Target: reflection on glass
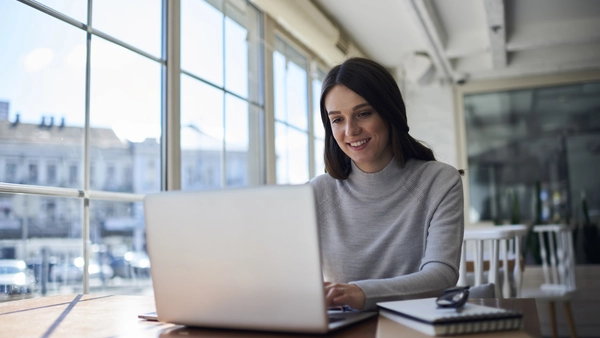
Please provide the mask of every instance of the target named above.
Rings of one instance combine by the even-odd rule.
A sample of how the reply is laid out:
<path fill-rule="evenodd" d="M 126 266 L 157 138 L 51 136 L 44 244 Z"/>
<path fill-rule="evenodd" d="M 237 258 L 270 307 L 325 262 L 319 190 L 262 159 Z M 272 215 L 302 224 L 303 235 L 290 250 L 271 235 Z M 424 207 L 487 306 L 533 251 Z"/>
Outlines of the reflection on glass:
<path fill-rule="evenodd" d="M 83 157 L 83 130 L 84 120 L 85 32 L 50 17 L 30 7 L 14 1 L 1 1 L 0 12 L 8 14 L 0 22 L 0 31 L 11 34 L 0 34 L 0 75 L 0 176 L 4 175 L 7 182 L 13 183 L 82 188 L 82 181 L 70 177 L 70 166 L 80 163 Z"/>
<path fill-rule="evenodd" d="M 218 86 L 223 86 L 223 0 L 217 0 L 208 2 L 200 0 L 181 0 L 181 68 Z"/>
<path fill-rule="evenodd" d="M 87 7 L 88 1 L 76 0 L 36 0 L 39 2 L 53 9 L 74 19 L 83 23 L 87 23 Z"/>
<path fill-rule="evenodd" d="M 215 188 L 222 187 L 222 159 L 224 135 L 224 121 L 223 92 L 215 88 L 198 81 L 186 75 L 181 76 L 181 127 L 182 189 L 186 190 Z"/>
<path fill-rule="evenodd" d="M 600 176 L 594 173 L 600 164 L 600 138 L 597 120 L 597 108 L 600 104 L 600 82 L 551 87 L 544 87 L 522 90 L 465 95 L 464 103 L 467 141 L 470 199 L 470 218 L 472 222 L 493 221 L 497 223 L 532 222 L 557 223 L 582 218 L 581 195 L 586 196 L 590 214 L 600 214 L 600 196 L 593 191 L 600 191 Z"/>
<path fill-rule="evenodd" d="M 100 38 L 93 38 L 92 43 L 92 67 L 90 124 L 92 129 L 91 142 L 92 158 L 95 162 L 96 186 L 91 189 L 125 192 L 147 193 L 160 190 L 160 149 L 161 93 L 160 88 L 161 68 L 160 64 Z"/>
<path fill-rule="evenodd" d="M 0 291 L 0 301 L 34 296 L 58 294 L 65 292 L 57 276 L 58 267 L 82 255 L 82 201 L 78 199 L 16 194 L 0 194 L 0 203 L 4 210 L 0 215 L 0 271 L 10 266 L 18 267 L 20 277 L 15 274 L 12 282 L 5 282 L 12 276 L 3 276 L 3 284 L 8 283 L 13 295 Z M 67 293 L 81 292 L 82 288 L 81 279 L 76 279 L 70 284 L 79 291 Z"/>
<path fill-rule="evenodd" d="M 102 0 L 93 2 L 93 17 L 92 21 L 93 27 L 122 41 L 151 54 L 157 57 L 161 57 L 161 31 L 162 19 L 161 15 L 162 5 L 162 0 Z"/>
<path fill-rule="evenodd" d="M 305 133 L 280 123 L 276 122 L 275 129 L 276 145 L 276 162 L 277 184 L 300 184 L 305 183 L 309 180 L 308 163 L 308 135 Z"/>

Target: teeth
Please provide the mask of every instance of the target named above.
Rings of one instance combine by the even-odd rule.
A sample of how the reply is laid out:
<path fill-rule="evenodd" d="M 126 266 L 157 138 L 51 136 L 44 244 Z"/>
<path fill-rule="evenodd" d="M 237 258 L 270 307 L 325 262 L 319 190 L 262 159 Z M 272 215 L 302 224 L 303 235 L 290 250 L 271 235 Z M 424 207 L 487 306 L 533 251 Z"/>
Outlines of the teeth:
<path fill-rule="evenodd" d="M 366 140 L 362 140 L 362 141 L 351 143 L 350 144 L 351 146 L 356 147 L 360 146 L 366 143 L 368 141 Z"/>

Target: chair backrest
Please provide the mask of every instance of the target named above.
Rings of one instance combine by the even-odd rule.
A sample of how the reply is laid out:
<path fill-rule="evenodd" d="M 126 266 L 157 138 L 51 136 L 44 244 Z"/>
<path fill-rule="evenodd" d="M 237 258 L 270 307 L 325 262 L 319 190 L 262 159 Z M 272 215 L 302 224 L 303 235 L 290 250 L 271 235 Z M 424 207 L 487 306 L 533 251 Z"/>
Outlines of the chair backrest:
<path fill-rule="evenodd" d="M 527 227 L 523 225 L 505 225 L 501 226 L 472 228 L 465 230 L 460 267 L 460 275 L 457 285 L 468 285 L 467 272 L 473 271 L 474 275 L 473 287 L 488 283 L 493 283 L 495 287 L 495 293 L 498 298 L 508 298 L 512 297 L 511 285 L 515 288 L 515 297 L 520 297 L 522 281 L 521 238 L 527 231 Z M 503 279 L 500 283 L 500 261 L 503 268 Z M 483 279 L 487 273 L 487 281 Z M 511 281 L 509 274 L 513 277 Z"/>
<path fill-rule="evenodd" d="M 576 290 L 575 271 L 575 265 L 572 234 L 572 229 L 566 225 L 562 224 L 553 224 L 551 225 L 535 225 L 533 229 L 538 235 L 540 243 L 540 254 L 542 261 L 542 265 L 544 276 L 544 284 L 540 287 L 544 290 L 563 292 L 568 292 Z"/>

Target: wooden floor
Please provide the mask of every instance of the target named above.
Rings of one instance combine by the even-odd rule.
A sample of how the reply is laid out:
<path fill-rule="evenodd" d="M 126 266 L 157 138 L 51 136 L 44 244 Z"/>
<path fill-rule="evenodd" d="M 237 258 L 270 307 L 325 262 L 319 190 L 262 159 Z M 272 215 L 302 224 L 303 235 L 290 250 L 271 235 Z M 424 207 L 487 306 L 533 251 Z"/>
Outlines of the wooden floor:
<path fill-rule="evenodd" d="M 578 337 L 600 337 L 600 265 L 578 265 L 576 268 L 576 282 L 578 291 L 571 302 L 571 306 L 576 325 Z M 523 288 L 535 287 L 543 282 L 543 274 L 541 266 L 533 266 L 527 265 L 524 272 Z M 542 333 L 543 337 L 551 337 L 551 333 L 548 304 L 538 301 L 537 305 Z M 569 333 L 565 315 L 562 304 L 556 304 L 556 312 L 559 337 L 569 337 Z"/>

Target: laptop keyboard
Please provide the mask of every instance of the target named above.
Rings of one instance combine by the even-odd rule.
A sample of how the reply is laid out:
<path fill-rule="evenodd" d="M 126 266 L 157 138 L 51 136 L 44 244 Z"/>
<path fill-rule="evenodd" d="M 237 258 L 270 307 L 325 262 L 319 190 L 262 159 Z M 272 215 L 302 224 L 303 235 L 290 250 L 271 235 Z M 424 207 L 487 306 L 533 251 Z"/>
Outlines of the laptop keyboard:
<path fill-rule="evenodd" d="M 332 323 L 340 321 L 346 318 L 343 317 L 335 316 L 336 317 L 332 316 L 329 316 L 329 323 Z"/>

